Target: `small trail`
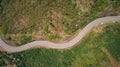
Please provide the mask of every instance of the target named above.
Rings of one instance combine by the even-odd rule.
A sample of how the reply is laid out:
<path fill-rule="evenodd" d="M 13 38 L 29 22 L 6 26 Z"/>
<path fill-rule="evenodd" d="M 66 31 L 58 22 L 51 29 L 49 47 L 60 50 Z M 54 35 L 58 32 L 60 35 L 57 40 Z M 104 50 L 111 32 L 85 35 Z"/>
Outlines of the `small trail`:
<path fill-rule="evenodd" d="M 102 50 L 107 56 L 111 63 L 113 67 L 117 67 L 117 65 L 114 58 L 113 58 L 106 48 L 103 47 Z"/>

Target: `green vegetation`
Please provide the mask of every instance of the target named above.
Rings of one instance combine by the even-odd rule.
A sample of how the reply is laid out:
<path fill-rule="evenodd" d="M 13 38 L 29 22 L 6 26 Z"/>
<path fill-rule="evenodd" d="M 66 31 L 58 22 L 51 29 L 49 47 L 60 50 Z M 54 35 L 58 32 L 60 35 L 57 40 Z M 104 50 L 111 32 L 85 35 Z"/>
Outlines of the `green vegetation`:
<path fill-rule="evenodd" d="M 75 63 L 74 62 L 73 67 L 76 63 L 77 65 L 81 64 L 81 67 L 83 66 L 84 67 L 84 66 L 89 67 L 91 67 L 91 65 L 93 66 L 95 65 L 97 67 L 101 66 L 104 67 L 109 67 L 109 65 L 111 66 L 113 65 L 110 65 L 110 61 L 109 61 L 107 56 L 103 53 L 101 49 L 103 48 L 101 47 L 104 47 L 108 49 L 108 50 L 115 60 L 119 60 L 115 62 L 119 62 L 120 55 L 119 51 L 120 51 L 119 47 L 120 47 L 119 43 L 120 43 L 118 40 L 120 39 L 120 34 L 119 36 L 120 30 L 119 32 L 120 28 L 119 30 L 120 23 L 115 23 L 117 24 L 109 24 L 106 26 L 102 28 L 103 32 L 95 33 L 97 32 L 91 32 L 89 36 L 88 34 L 88 37 L 84 39 L 80 45 L 73 49 L 75 52 L 75 53 L 77 56 Z M 105 62 L 107 64 L 104 64 Z M 104 65 L 102 66 L 103 63 Z"/>
<path fill-rule="evenodd" d="M 9 54 L 1 52 L 0 56 L 1 60 L 0 58 L 1 63 L 7 64 L 6 63 L 3 59 L 8 59 L 6 60 L 10 63 L 8 64 L 16 64 L 17 66 L 24 67 L 29 67 L 33 66 L 38 67 L 79 67 L 77 66 L 86 67 L 94 67 L 92 66 L 101 67 L 108 67 L 112 66 L 110 62 L 110 61 L 106 55 L 102 50 L 102 47 L 104 47 L 109 51 L 112 56 L 116 61 L 116 62 L 120 62 L 119 57 L 120 59 L 120 48 L 119 50 L 120 44 L 119 46 L 120 40 L 119 42 L 120 38 L 120 27 L 119 29 L 120 23 L 114 23 L 103 25 L 103 29 L 101 30 L 104 32 L 99 32 L 99 33 L 93 30 L 79 45 L 71 50 L 61 50 L 45 49 L 34 49 L 21 52 L 17 53 Z M 14 58 L 21 60 L 20 61 L 16 61 L 11 63 L 13 57 Z"/>
<path fill-rule="evenodd" d="M 19 46 L 25 44 L 29 42 L 32 42 L 33 41 L 31 36 L 28 36 L 30 37 L 23 35 L 25 36 L 20 37 L 22 38 L 20 44 L 17 45 Z"/>
<path fill-rule="evenodd" d="M 119 54 L 120 50 L 119 47 L 120 49 L 120 44 L 119 46 L 120 42 L 120 35 L 116 35 L 119 34 L 120 34 L 120 27 L 119 29 L 120 24 L 116 23 L 115 26 L 111 24 L 111 25 L 105 27 L 106 30 L 105 31 L 103 34 L 110 34 L 105 36 L 104 36 L 102 40 L 107 42 L 105 43 L 106 45 L 105 46 L 116 60 L 119 61 L 120 61 L 119 57 L 120 59 L 120 52 Z M 109 39 L 106 37 L 111 37 Z M 113 29 L 113 27 L 114 27 L 114 28 Z M 118 30 L 115 30 L 116 29 Z"/>
<path fill-rule="evenodd" d="M 61 38 L 60 36 L 56 34 L 57 35 L 50 35 L 49 38 L 51 40 Z"/>
<path fill-rule="evenodd" d="M 109 15 L 117 15 L 119 14 L 118 10 L 119 12 L 120 6 L 119 8 L 120 2 L 119 0 L 88 0 L 59 0 L 61 1 L 55 0 L 35 0 L 23 0 L 19 1 L 15 0 L 16 1 L 6 0 L 0 0 L 0 17 L 1 23 L 0 21 L 1 28 L 0 28 L 3 34 L 16 34 L 20 33 L 24 34 L 29 33 L 38 33 L 38 31 L 41 31 L 42 33 L 40 36 L 46 32 L 50 33 L 48 34 L 53 34 L 48 32 L 54 32 L 54 34 L 60 33 L 62 33 L 63 32 L 59 32 L 64 30 L 64 33 L 66 33 L 66 35 L 70 35 L 77 30 L 82 28 L 87 24 L 95 19 L 99 17 L 101 17 Z M 53 30 L 49 30 L 49 28 L 51 29 Z M 46 26 L 44 25 L 47 25 L 47 28 Z M 78 25 L 78 27 L 75 26 Z M 57 35 L 61 36 L 59 34 Z M 45 37 L 48 38 L 48 36 Z M 46 29 L 44 28 L 46 27 Z M 48 27 L 48 31 L 47 29 Z"/>
<path fill-rule="evenodd" d="M 39 34 L 39 36 L 46 36 L 44 37 L 50 40 L 61 39 L 63 35 L 59 35 L 62 33 L 65 33 L 65 35 L 72 35 L 76 30 L 81 29 L 89 23 L 97 18 L 107 16 L 120 15 L 119 11 L 120 9 L 119 4 L 120 6 L 120 0 L 0 0 L 0 35 L 2 34 L 6 39 L 7 41 L 7 35 L 12 34 L 16 35 L 17 37 L 17 34 Z M 113 24 L 108 24 L 104 26 L 103 24 L 103 28 L 102 31 L 98 32 L 92 31 L 82 42 L 72 49 L 70 50 L 64 50 L 44 49 L 33 49 L 17 53 L 15 53 L 9 54 L 4 52 L 0 52 L 0 66 L 12 65 L 15 64 L 19 67 L 81 67 L 108 67 L 112 66 L 110 62 L 110 61 L 106 55 L 102 50 L 103 47 L 107 49 L 110 53 L 111 55 L 116 61 L 118 64 L 120 61 L 120 44 L 120 23 L 115 23 Z M 22 36 L 18 36 L 18 38 L 20 37 L 20 43 L 17 44 L 18 46 L 29 42 L 33 41 L 33 37 L 32 36 L 22 35 Z M 8 40 L 17 39 L 13 41 L 18 41 L 17 38 L 9 38 L 8 36 Z"/>
<path fill-rule="evenodd" d="M 43 26 L 44 34 L 49 34 L 50 32 L 48 26 L 49 25 L 45 25 Z"/>

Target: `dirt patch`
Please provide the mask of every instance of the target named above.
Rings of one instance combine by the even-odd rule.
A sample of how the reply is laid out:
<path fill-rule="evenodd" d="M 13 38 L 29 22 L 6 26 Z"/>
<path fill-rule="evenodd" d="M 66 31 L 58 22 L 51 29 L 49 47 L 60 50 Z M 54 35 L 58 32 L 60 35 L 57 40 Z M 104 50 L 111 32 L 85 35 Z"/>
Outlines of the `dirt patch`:
<path fill-rule="evenodd" d="M 40 40 L 46 40 L 47 38 L 46 37 L 37 35 L 38 36 L 33 36 L 32 39 L 37 41 Z"/>
<path fill-rule="evenodd" d="M 93 29 L 93 30 L 95 33 L 99 33 L 103 32 L 103 29 L 104 27 L 100 25 L 100 26 Z"/>
<path fill-rule="evenodd" d="M 120 67 L 120 63 L 119 62 L 118 67 Z"/>
<path fill-rule="evenodd" d="M 91 4 L 92 6 L 93 2 L 89 0 L 77 0 L 75 1 L 76 5 L 76 9 L 77 7 L 80 11 L 77 13 L 82 16 L 83 14 L 87 12 L 91 9 Z"/>
<path fill-rule="evenodd" d="M 0 47 L 0 51 L 5 51 L 1 46 Z"/>
<path fill-rule="evenodd" d="M 24 16 L 20 17 L 15 19 L 17 20 L 14 20 L 15 24 L 14 22 L 13 29 L 15 31 L 20 31 L 21 30 L 29 27 L 29 20 L 30 20 L 28 16 Z"/>
<path fill-rule="evenodd" d="M 116 15 L 120 15 L 120 10 L 110 10 L 108 11 L 101 14 L 100 13 L 100 17 L 109 16 Z"/>
<path fill-rule="evenodd" d="M 56 29 L 53 29 L 57 31 L 62 31 L 63 29 L 63 27 L 61 23 L 62 22 L 62 18 L 63 18 L 62 14 L 59 13 L 53 10 L 51 12 L 50 19 L 51 17 L 51 21 L 54 26 L 55 27 L 51 27 Z M 59 20 L 59 21 L 58 22 L 58 20 Z"/>

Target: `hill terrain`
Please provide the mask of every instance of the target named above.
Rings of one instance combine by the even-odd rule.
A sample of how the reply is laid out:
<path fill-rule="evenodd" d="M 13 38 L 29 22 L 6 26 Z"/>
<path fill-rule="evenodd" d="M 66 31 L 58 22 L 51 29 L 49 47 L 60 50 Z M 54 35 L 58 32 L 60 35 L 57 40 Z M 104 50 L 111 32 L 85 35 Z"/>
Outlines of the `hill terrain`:
<path fill-rule="evenodd" d="M 89 0 L 59 0 L 61 1 L 55 0 L 44 0 L 46 1 L 40 0 L 23 0 L 17 1 L 1 0 L 0 3 L 0 25 L 1 37 L 3 37 L 4 41 L 12 45 L 17 46 L 27 43 L 28 42 L 22 42 L 26 40 L 30 42 L 32 41 L 39 40 L 49 40 L 55 42 L 60 42 L 67 41 L 73 37 L 70 36 L 73 36 L 76 32 L 76 31 L 81 29 L 90 22 L 97 18 L 107 16 L 115 15 L 119 15 L 120 14 L 120 10 L 118 6 L 120 5 L 119 0 L 111 1 L 113 0 L 108 0 L 104 1 L 104 0 L 99 1 Z"/>
<path fill-rule="evenodd" d="M 55 42 L 61 42 L 68 41 L 74 37 L 77 33 L 79 31 L 83 29 L 87 24 L 96 19 L 101 17 L 108 16 L 113 16 L 120 15 L 120 1 L 118 0 L 0 0 L 0 37 L 7 43 L 13 46 L 19 46 L 33 41 L 40 40 L 47 40 Z M 88 34 L 78 45 L 71 49 L 65 50 L 46 49 L 44 48 L 27 50 L 22 52 L 14 53 L 8 53 L 0 51 L 0 67 L 2 66 L 21 67 L 120 67 L 120 37 L 120 23 L 114 23 L 103 24 L 95 28 L 89 33 Z"/>

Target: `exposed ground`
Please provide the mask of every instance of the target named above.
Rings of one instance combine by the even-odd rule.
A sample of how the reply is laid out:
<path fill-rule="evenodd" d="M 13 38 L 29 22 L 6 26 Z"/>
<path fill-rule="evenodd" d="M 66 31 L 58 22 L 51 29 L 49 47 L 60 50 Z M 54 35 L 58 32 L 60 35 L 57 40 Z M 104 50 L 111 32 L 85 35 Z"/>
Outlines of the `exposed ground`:
<path fill-rule="evenodd" d="M 77 47 L 75 47 L 71 50 L 61 50 L 43 49 L 35 49 L 22 52 L 19 53 L 9 54 L 2 52 L 1 53 L 1 58 L 0 62 L 4 63 L 3 64 L 3 65 L 7 65 L 6 61 L 2 59 L 6 58 L 10 65 L 11 64 L 16 64 L 17 66 L 30 67 L 28 66 L 45 67 L 55 66 L 62 67 L 79 67 L 77 66 L 86 67 L 98 67 L 96 66 L 105 67 L 113 67 L 113 63 L 115 63 L 119 66 L 120 59 L 119 61 L 120 56 L 119 52 L 120 50 L 118 49 L 120 45 L 119 44 L 119 39 L 120 27 L 119 29 L 120 24 L 118 23 L 110 23 L 112 24 L 107 24 L 103 25 L 98 28 L 93 29 L 93 30 Z M 110 58 L 107 53 L 106 55 L 105 52 L 101 51 L 103 50 L 101 49 L 105 47 L 108 52 L 109 50 L 109 54 L 111 54 L 111 56 Z M 102 32 L 96 32 L 96 30 L 101 29 L 102 26 Z M 111 64 L 111 57 L 113 58 L 117 61 L 114 61 L 112 59 L 112 63 Z M 18 58 L 19 60 L 19 61 L 17 60 Z M 14 58 L 16 59 L 13 59 Z"/>
<path fill-rule="evenodd" d="M 0 16 L 0 26 L 1 24 L 0 31 L 2 32 L 0 32 L 4 38 L 4 40 L 12 45 L 17 45 L 15 46 L 21 45 L 22 37 L 27 36 L 25 37 L 30 39 L 30 41 L 39 40 L 48 40 L 56 42 L 60 42 L 64 40 L 64 41 L 68 41 L 67 39 L 71 38 L 71 35 L 73 35 L 75 31 L 79 30 L 77 29 L 82 29 L 85 25 L 97 18 L 100 17 L 112 15 L 120 15 L 120 10 L 118 6 L 120 5 L 119 0 L 111 1 L 113 0 L 108 0 L 104 1 L 104 0 L 99 1 L 89 0 L 60 0 L 62 1 L 54 0 L 55 1 L 49 0 L 44 1 L 32 0 L 33 1 L 29 0 L 13 1 L 5 0 L 1 0 L 0 3 L 0 11 L 1 9 Z M 15 38 L 17 40 L 11 40 Z M 30 36 L 27 35 L 30 34 Z M 14 35 L 14 37 L 11 36 Z M 37 33 L 37 37 L 36 35 Z"/>
<path fill-rule="evenodd" d="M 120 15 L 120 9 L 119 4 L 120 6 L 120 1 L 118 0 L 60 0 L 62 1 L 54 0 L 13 0 L 0 0 L 0 35 L 2 35 L 2 37 L 6 38 L 5 41 L 8 42 L 13 42 L 10 44 L 16 46 L 24 44 L 34 40 L 45 40 L 43 39 L 50 40 L 58 40 L 55 42 L 57 42 L 62 39 L 64 40 L 69 39 L 69 35 L 70 37 L 75 33 L 72 33 L 78 30 L 78 29 L 82 29 L 85 25 L 97 18 L 99 17 L 115 15 Z M 12 65 L 14 64 L 20 67 L 80 67 L 78 66 L 85 67 L 112 67 L 111 61 L 110 60 L 106 54 L 102 51 L 102 47 L 105 47 L 111 55 L 116 61 L 118 65 L 118 67 L 120 67 L 120 44 L 120 24 L 107 24 L 109 25 L 101 26 L 98 28 L 93 30 L 92 33 L 87 36 L 81 43 L 82 44 L 75 47 L 71 50 L 63 50 L 41 49 L 34 49 L 18 53 L 9 54 L 2 52 L 0 52 L 0 66 Z M 33 35 L 38 33 L 38 36 Z M 62 35 L 66 35 L 63 38 Z M 12 40 L 14 38 L 17 40 Z M 12 23 L 11 25 L 8 23 Z M 12 31 L 13 33 L 9 32 Z M 25 37 L 22 39 L 20 38 Z M 52 34 L 55 33 L 55 35 Z"/>

